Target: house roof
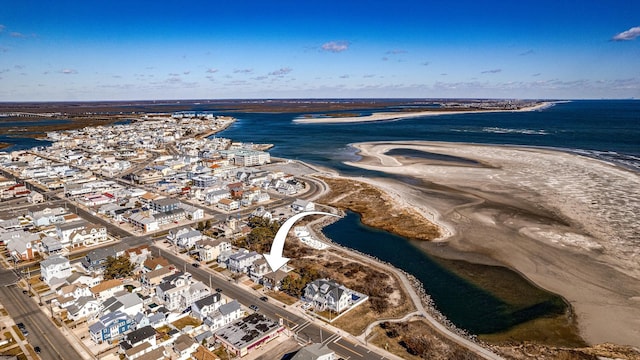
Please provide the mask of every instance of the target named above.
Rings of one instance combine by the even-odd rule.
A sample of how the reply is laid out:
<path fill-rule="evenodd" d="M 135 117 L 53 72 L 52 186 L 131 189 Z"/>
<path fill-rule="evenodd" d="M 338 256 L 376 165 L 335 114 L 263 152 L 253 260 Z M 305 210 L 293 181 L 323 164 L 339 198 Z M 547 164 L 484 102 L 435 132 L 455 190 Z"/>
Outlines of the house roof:
<path fill-rule="evenodd" d="M 217 310 L 223 315 L 228 315 L 232 313 L 241 309 L 240 303 L 236 300 L 234 300 L 226 304 L 221 305 L 219 309 Z"/>
<path fill-rule="evenodd" d="M 68 259 L 62 256 L 58 255 L 53 255 L 44 260 L 40 262 L 40 266 L 46 268 L 50 266 L 57 265 L 61 265 L 66 263 L 70 263 Z"/>
<path fill-rule="evenodd" d="M 199 300 L 197 300 L 194 304 L 198 309 L 202 309 L 203 307 L 212 305 L 219 302 L 221 298 L 220 294 L 216 292 L 209 295 Z"/>
<path fill-rule="evenodd" d="M 334 353 L 334 351 L 330 349 L 326 346 L 320 343 L 315 343 L 306 346 L 300 349 L 290 360 L 316 360 L 320 357 Z"/>
<path fill-rule="evenodd" d="M 95 286 L 90 289 L 92 293 L 96 294 L 109 289 L 122 285 L 122 280 L 116 279 L 112 279 L 110 280 L 106 280 Z"/>
<path fill-rule="evenodd" d="M 126 340 L 131 344 L 136 344 L 147 339 L 152 337 L 156 335 L 156 330 L 152 326 L 148 325 L 132 331 L 125 336 Z"/>

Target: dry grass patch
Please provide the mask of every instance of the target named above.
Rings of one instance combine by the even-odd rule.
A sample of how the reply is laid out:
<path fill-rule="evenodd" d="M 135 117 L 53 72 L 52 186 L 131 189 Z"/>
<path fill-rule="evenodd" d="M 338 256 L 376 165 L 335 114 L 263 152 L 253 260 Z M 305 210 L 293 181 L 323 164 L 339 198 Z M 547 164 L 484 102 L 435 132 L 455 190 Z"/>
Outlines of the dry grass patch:
<path fill-rule="evenodd" d="M 440 237 L 440 229 L 414 209 L 399 205 L 386 193 L 378 188 L 366 183 L 346 179 L 319 177 L 319 179 L 327 183 L 332 190 L 316 202 L 344 209 L 349 209 L 362 215 L 362 222 L 369 226 L 388 231 L 407 238 L 419 240 L 432 240 Z"/>
<path fill-rule="evenodd" d="M 172 323 L 172 325 L 176 327 L 177 329 L 181 330 L 187 326 L 191 326 L 196 327 L 201 325 L 202 323 L 201 321 L 197 319 L 190 316 L 186 316 L 186 317 L 179 319 Z"/>
<path fill-rule="evenodd" d="M 294 304 L 299 300 L 283 292 L 279 291 L 270 291 L 268 292 L 267 293 L 267 297 L 268 296 L 283 303 L 287 305 L 292 305 Z"/>
<path fill-rule="evenodd" d="M 481 358 L 474 353 L 443 336 L 432 328 L 429 324 L 422 320 L 399 323 L 384 323 L 375 327 L 370 338 L 369 342 L 389 351 L 405 359 L 459 359 L 472 360 Z"/>

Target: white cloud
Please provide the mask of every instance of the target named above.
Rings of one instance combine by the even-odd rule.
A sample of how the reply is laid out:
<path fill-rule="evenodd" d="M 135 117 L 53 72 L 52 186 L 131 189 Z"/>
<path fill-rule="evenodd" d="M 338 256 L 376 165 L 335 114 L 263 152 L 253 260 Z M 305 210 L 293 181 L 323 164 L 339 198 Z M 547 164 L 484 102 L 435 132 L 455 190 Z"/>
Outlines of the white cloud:
<path fill-rule="evenodd" d="M 633 27 L 627 30 L 617 34 L 612 38 L 612 40 L 617 41 L 628 41 L 633 40 L 638 37 L 640 36 L 640 26 L 636 27 Z"/>
<path fill-rule="evenodd" d="M 386 54 L 392 55 L 403 54 L 408 53 L 406 52 L 408 51 L 404 50 L 394 49 L 396 50 L 391 50 L 386 52 Z"/>
<path fill-rule="evenodd" d="M 330 52 L 337 53 L 342 52 L 348 50 L 350 44 L 346 41 L 332 41 L 325 43 L 321 46 L 322 50 Z"/>
<path fill-rule="evenodd" d="M 6 26 L 1 24 L 0 25 L 0 32 L 3 32 L 6 28 Z"/>
<path fill-rule="evenodd" d="M 276 76 L 282 76 L 290 73 L 294 70 L 288 67 L 285 67 L 269 73 L 269 75 Z"/>
<path fill-rule="evenodd" d="M 526 56 L 531 55 L 535 53 L 532 49 L 530 49 L 528 50 L 523 52 L 518 55 L 520 56 Z"/>
<path fill-rule="evenodd" d="M 60 72 L 60 73 L 65 74 L 76 74 L 78 73 L 77 70 L 73 69 L 62 69 Z"/>
<path fill-rule="evenodd" d="M 185 75 L 189 75 L 190 73 L 190 71 L 183 71 L 184 76 Z"/>
<path fill-rule="evenodd" d="M 218 71 L 218 69 L 212 68 L 208 68 L 206 72 L 211 74 L 219 72 Z"/>
<path fill-rule="evenodd" d="M 424 61 L 426 62 L 422 62 L 421 65 L 424 66 L 429 66 L 430 64 L 430 62 L 428 61 Z"/>
<path fill-rule="evenodd" d="M 499 73 L 503 70 L 501 69 L 490 69 L 492 70 L 487 70 L 480 72 L 483 74 L 492 74 Z"/>
<path fill-rule="evenodd" d="M 249 74 L 253 72 L 253 69 L 236 69 L 232 72 L 236 73 L 247 74 Z"/>
<path fill-rule="evenodd" d="M 9 34 L 11 37 L 18 38 L 23 38 L 27 37 L 27 36 L 19 32 L 12 32 Z"/>

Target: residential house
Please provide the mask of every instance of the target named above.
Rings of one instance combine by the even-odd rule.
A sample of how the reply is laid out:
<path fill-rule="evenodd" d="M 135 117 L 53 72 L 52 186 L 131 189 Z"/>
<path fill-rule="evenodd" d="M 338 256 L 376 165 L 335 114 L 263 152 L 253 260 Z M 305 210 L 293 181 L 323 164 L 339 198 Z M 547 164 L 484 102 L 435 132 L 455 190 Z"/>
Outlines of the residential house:
<path fill-rule="evenodd" d="M 75 299 L 85 296 L 92 296 L 90 289 L 87 285 L 81 284 L 74 284 L 70 285 L 64 285 L 55 292 L 60 296 L 67 297 L 71 297 Z"/>
<path fill-rule="evenodd" d="M 186 219 L 186 213 L 184 209 L 179 208 L 159 213 L 157 213 L 153 216 L 160 226 L 173 222 L 177 223 L 182 220 Z"/>
<path fill-rule="evenodd" d="M 133 327 L 133 320 L 127 315 L 121 312 L 117 311 L 100 317 L 97 322 L 89 326 L 89 331 L 91 338 L 96 344 L 100 344 L 104 342 L 110 342 L 118 339 L 131 328 Z"/>
<path fill-rule="evenodd" d="M 180 204 L 180 200 L 169 198 L 162 198 L 151 201 L 150 205 L 152 210 L 156 213 L 162 213 L 178 209 Z"/>
<path fill-rule="evenodd" d="M 65 283 L 70 285 L 75 284 L 84 284 L 90 288 L 95 286 L 99 284 L 103 281 L 103 277 L 101 274 L 91 275 L 86 274 L 81 272 L 74 272 L 70 276 L 66 278 Z"/>
<path fill-rule="evenodd" d="M 354 295 L 356 295 L 353 291 L 334 281 L 326 279 L 317 279 L 308 284 L 305 288 L 304 293 L 304 298 L 312 303 L 316 310 L 324 311 L 325 310 L 330 310 L 339 313 L 349 308 L 354 302 Z"/>
<path fill-rule="evenodd" d="M 240 205 L 240 202 L 236 200 L 230 199 L 222 199 L 218 201 L 217 206 L 220 209 L 227 212 L 232 211 L 239 209 Z"/>
<path fill-rule="evenodd" d="M 143 264 L 143 272 L 147 272 L 155 270 L 162 268 L 169 268 L 171 267 L 169 262 L 166 258 L 160 257 L 157 257 L 153 258 L 147 258 Z"/>
<path fill-rule="evenodd" d="M 228 260 L 228 267 L 232 272 L 248 273 L 250 266 L 252 266 L 255 261 L 262 258 L 263 256 L 254 251 L 249 252 L 248 250 L 244 249 L 240 249 L 240 251 L 230 256 Z"/>
<path fill-rule="evenodd" d="M 149 313 L 142 313 L 140 312 L 134 316 L 134 320 L 137 328 L 140 328 L 148 325 L 157 328 L 167 324 L 167 318 L 165 314 L 161 312 Z"/>
<path fill-rule="evenodd" d="M 199 345 L 199 344 L 194 341 L 189 335 L 185 334 L 181 334 L 173 343 L 173 348 L 174 352 L 178 355 L 177 360 L 186 360 L 191 359 L 191 354 L 195 352 Z"/>
<path fill-rule="evenodd" d="M 262 283 L 266 289 L 279 290 L 283 280 L 289 274 L 279 269 L 275 272 L 271 272 L 266 274 L 262 277 Z"/>
<path fill-rule="evenodd" d="M 102 225 L 93 224 L 89 224 L 82 228 L 83 229 L 78 229 L 71 233 L 69 236 L 70 243 L 68 244 L 72 247 L 85 246 L 91 246 L 99 244 L 108 241 L 108 236 L 106 226 Z"/>
<path fill-rule="evenodd" d="M 231 251 L 231 243 L 227 239 L 223 238 L 214 239 L 207 237 L 205 237 L 196 243 L 196 247 L 198 251 L 198 256 L 200 261 L 207 262 L 217 260 L 218 256 L 224 251 Z"/>
<path fill-rule="evenodd" d="M 95 249 L 91 251 L 83 258 L 81 262 L 85 269 L 89 271 L 98 272 L 102 271 L 104 269 L 106 261 L 108 257 L 112 257 L 116 258 L 124 255 L 125 251 L 129 246 L 125 243 L 120 243 L 113 246 L 102 248 Z"/>
<path fill-rule="evenodd" d="M 94 297 L 98 299 L 103 301 L 108 298 L 114 296 L 116 293 L 124 290 L 124 286 L 122 280 L 116 279 L 112 279 L 110 280 L 106 280 L 95 286 L 90 289 Z"/>
<path fill-rule="evenodd" d="M 171 359 L 164 346 L 161 346 L 149 352 L 137 357 L 134 358 L 137 360 L 166 360 Z"/>
<path fill-rule="evenodd" d="M 133 348 L 144 343 L 150 344 L 152 348 L 157 347 L 156 335 L 157 333 L 155 329 L 151 326 L 147 325 L 147 326 L 140 327 L 126 334 L 120 344 L 121 349 L 125 351 Z"/>
<path fill-rule="evenodd" d="M 16 261 L 24 261 L 33 260 L 35 257 L 35 253 L 37 253 L 37 244 L 40 240 L 40 236 L 37 234 L 26 232 L 22 232 L 20 236 L 13 238 L 7 242 L 6 240 L 5 242 L 7 250 Z"/>
<path fill-rule="evenodd" d="M 217 311 L 208 315 L 204 320 L 204 323 L 213 331 L 223 327 L 230 323 L 239 319 L 245 315 L 244 311 L 242 311 L 240 303 L 236 300 L 220 305 Z"/>
<path fill-rule="evenodd" d="M 27 197 L 27 201 L 33 204 L 38 204 L 44 202 L 44 196 L 38 192 L 36 191 L 31 191 Z"/>
<path fill-rule="evenodd" d="M 137 268 L 141 267 L 144 262 L 147 258 L 151 256 L 151 253 L 148 245 L 142 245 L 137 247 L 129 249 L 125 251 L 125 255 L 129 258 L 131 264 L 133 264 Z"/>
<path fill-rule="evenodd" d="M 263 258 L 259 258 L 253 262 L 253 263 L 249 268 L 248 274 L 252 281 L 256 283 L 262 283 L 263 276 L 271 272 L 272 272 L 265 259 Z"/>
<path fill-rule="evenodd" d="M 203 320 L 210 314 L 214 313 L 219 307 L 225 303 L 225 302 L 220 293 L 216 292 L 196 301 L 191 305 L 191 309 L 193 316 L 201 320 Z"/>
<path fill-rule="evenodd" d="M 63 248 L 63 247 L 59 240 L 55 238 L 48 236 L 47 236 L 43 238 L 42 237 L 41 242 L 42 250 L 46 253 L 50 255 L 56 254 L 62 252 Z"/>
<path fill-rule="evenodd" d="M 148 288 L 154 288 L 163 281 L 163 279 L 175 273 L 175 269 L 167 267 L 160 267 L 160 268 L 145 273 L 140 277 L 140 281 L 142 285 Z"/>
<path fill-rule="evenodd" d="M 117 293 L 113 296 L 108 298 L 103 301 L 101 309 L 101 315 L 106 314 L 111 312 L 120 311 L 132 317 L 133 317 L 137 314 L 143 310 L 143 301 L 137 294 L 131 293 L 125 291 L 121 293 Z"/>
<path fill-rule="evenodd" d="M 225 189 L 219 189 L 221 190 L 216 190 L 206 193 L 205 197 L 204 198 L 205 202 L 210 205 L 215 204 L 217 204 L 220 200 L 225 199 L 229 199 L 231 198 L 231 194 L 229 190 Z"/>
<path fill-rule="evenodd" d="M 100 301 L 96 299 L 92 296 L 83 296 L 77 299 L 71 304 L 64 308 L 67 310 L 67 318 L 74 321 L 78 321 L 84 318 L 91 318 L 99 311 L 100 305 Z"/>
<path fill-rule="evenodd" d="M 187 219 L 192 220 L 200 220 L 204 218 L 204 210 L 198 207 L 183 203 L 182 202 L 179 206 L 181 209 L 185 211 L 186 217 Z"/>
<path fill-rule="evenodd" d="M 62 256 L 58 255 L 53 255 L 44 260 L 40 262 L 40 268 L 41 276 L 44 282 L 51 286 L 54 279 L 58 279 L 61 282 L 72 274 L 72 271 L 70 263 L 68 259 Z"/>
<path fill-rule="evenodd" d="M 165 307 L 170 310 L 174 310 L 178 309 L 182 306 L 183 294 L 188 291 L 189 287 L 192 282 L 190 273 L 176 272 L 176 273 L 165 278 L 163 282 L 156 286 L 156 295 L 163 303 Z"/>
<path fill-rule="evenodd" d="M 335 360 L 336 358 L 335 352 L 322 343 L 314 343 L 312 344 L 306 345 L 299 350 L 290 360 Z"/>
<path fill-rule="evenodd" d="M 190 248 L 194 246 L 198 240 L 202 240 L 203 236 L 201 232 L 189 226 L 179 228 L 170 230 L 166 238 L 172 243 L 180 247 L 185 248 Z"/>
<path fill-rule="evenodd" d="M 315 205 L 313 202 L 301 199 L 296 199 L 291 205 L 292 209 L 296 212 L 313 211 L 315 210 Z"/>
<path fill-rule="evenodd" d="M 160 223 L 154 216 L 146 212 L 139 211 L 132 214 L 128 217 L 127 221 L 134 227 L 145 233 L 159 230 Z"/>

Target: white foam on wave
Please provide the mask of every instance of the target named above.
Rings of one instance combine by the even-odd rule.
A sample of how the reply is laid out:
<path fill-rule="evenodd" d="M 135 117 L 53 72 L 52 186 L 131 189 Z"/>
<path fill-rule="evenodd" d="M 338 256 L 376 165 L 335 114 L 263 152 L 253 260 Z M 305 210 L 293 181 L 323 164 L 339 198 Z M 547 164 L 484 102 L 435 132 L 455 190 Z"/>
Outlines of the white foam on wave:
<path fill-rule="evenodd" d="M 534 135 L 546 135 L 549 133 L 545 130 L 523 129 L 513 129 L 509 128 L 491 127 L 485 127 L 480 131 L 484 132 L 500 134 L 509 134 L 513 133 L 517 134 Z"/>

